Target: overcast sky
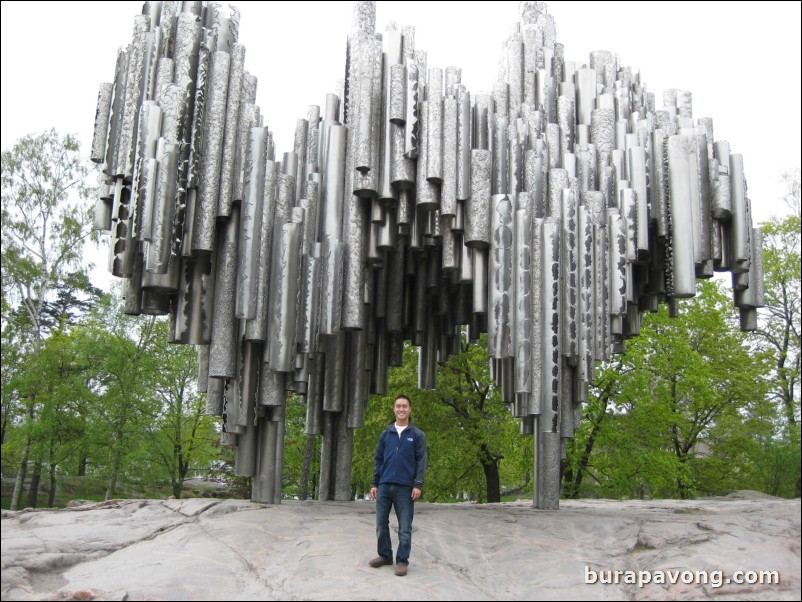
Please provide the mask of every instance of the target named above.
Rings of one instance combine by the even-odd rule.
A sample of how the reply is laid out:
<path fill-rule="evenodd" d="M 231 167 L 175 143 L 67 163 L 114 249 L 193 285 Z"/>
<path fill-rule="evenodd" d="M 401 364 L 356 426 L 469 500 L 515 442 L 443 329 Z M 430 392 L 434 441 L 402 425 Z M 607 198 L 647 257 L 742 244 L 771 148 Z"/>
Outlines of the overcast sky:
<path fill-rule="evenodd" d="M 609 49 L 639 73 L 661 108 L 663 89 L 678 88 L 692 91 L 694 117 L 713 117 L 715 139 L 730 141 L 732 152 L 743 153 L 755 223 L 785 213 L 780 176 L 785 169 L 800 166 L 801 65 L 800 2 L 607 2 L 547 2 L 549 12 L 556 18 L 557 40 L 564 45 L 566 61 L 588 62 L 590 50 Z M 54 127 L 61 132 L 79 134 L 86 155 L 90 146 L 99 84 L 113 79 L 117 48 L 129 44 L 134 16 L 141 11 L 142 2 L 1 2 L 2 149 L 9 149 L 19 137 Z M 345 42 L 351 21 L 352 2 L 235 2 L 241 11 L 240 41 L 246 46 L 245 68 L 259 78 L 257 102 L 275 137 L 279 153 L 290 149 L 296 118 L 305 117 L 308 104 L 320 104 L 344 74 Z M 518 2 L 378 2 L 377 27 L 380 32 L 389 21 L 416 27 L 416 47 L 427 51 L 429 67 L 461 66 L 464 83 L 471 92 L 492 90 L 502 45 L 518 15 Z"/>

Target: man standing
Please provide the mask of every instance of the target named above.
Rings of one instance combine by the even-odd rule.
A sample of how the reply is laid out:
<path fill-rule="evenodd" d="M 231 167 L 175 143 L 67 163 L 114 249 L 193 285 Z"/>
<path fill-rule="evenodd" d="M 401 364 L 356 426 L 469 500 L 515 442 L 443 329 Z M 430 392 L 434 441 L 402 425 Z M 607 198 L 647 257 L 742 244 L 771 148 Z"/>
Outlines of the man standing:
<path fill-rule="evenodd" d="M 394 507 L 398 523 L 399 543 L 396 555 L 396 576 L 407 575 L 408 559 L 411 547 L 412 523 L 414 512 L 414 501 L 420 499 L 427 465 L 427 449 L 425 433 L 410 423 L 411 402 L 408 397 L 401 395 L 394 400 L 393 409 L 396 419 L 380 436 L 374 455 L 374 472 L 370 494 L 376 501 L 376 526 L 379 556 L 368 563 L 375 568 L 393 564 L 393 557 L 389 526 L 390 507 Z"/>

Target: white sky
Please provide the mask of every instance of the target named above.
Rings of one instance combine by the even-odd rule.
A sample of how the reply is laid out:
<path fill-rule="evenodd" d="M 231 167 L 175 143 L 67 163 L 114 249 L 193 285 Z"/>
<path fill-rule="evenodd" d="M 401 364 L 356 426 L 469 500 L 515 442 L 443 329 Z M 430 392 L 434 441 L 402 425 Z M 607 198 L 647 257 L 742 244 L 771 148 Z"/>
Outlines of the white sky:
<path fill-rule="evenodd" d="M 786 213 L 780 176 L 785 169 L 800 166 L 801 33 L 800 2 L 554 2 L 546 3 L 556 22 L 557 40 L 565 46 L 565 60 L 587 62 L 591 50 L 606 49 L 618 54 L 622 63 L 639 70 L 648 90 L 656 94 L 658 108 L 662 107 L 662 91 L 668 88 L 688 89 L 693 93 L 694 117 L 712 116 L 716 140 L 729 140 L 732 152 L 743 153 L 755 223 Z M 1 2 L 1 149 L 10 149 L 18 138 L 54 127 L 61 132 L 79 134 L 85 155 L 89 153 L 99 83 L 113 79 L 117 48 L 130 42 L 134 14 L 139 14 L 142 2 Z M 240 40 L 246 47 L 245 68 L 259 78 L 257 101 L 267 124 L 274 132 L 278 153 L 291 149 L 295 120 L 306 115 L 307 105 L 321 103 L 344 73 L 346 35 L 351 25 L 352 2 L 245 2 L 235 2 L 242 12 Z M 427 51 L 429 67 L 462 66 L 464 83 L 471 92 L 492 90 L 502 45 L 518 15 L 518 2 L 386 2 L 378 1 L 377 27 L 381 32 L 389 21 L 416 26 L 416 47 Z M 103 268 L 105 248 L 92 259 Z"/>

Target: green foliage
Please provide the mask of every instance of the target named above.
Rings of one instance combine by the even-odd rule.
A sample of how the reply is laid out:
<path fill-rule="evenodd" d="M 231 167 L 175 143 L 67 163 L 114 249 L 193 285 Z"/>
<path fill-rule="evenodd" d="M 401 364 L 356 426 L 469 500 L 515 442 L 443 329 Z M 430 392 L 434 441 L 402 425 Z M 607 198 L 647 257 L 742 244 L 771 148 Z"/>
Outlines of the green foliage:
<path fill-rule="evenodd" d="M 81 158 L 78 140 L 72 134 L 61 137 L 54 129 L 37 136 L 29 135 L 19 140 L 11 150 L 4 150 L 2 154 L 2 208 L 0 214 L 2 221 L 2 283 L 4 302 L 12 306 L 22 305 L 27 315 L 29 335 L 37 339 L 43 335 L 42 315 L 46 303 L 54 301 L 50 293 L 59 288 L 87 284 L 81 273 L 83 269 L 83 243 L 91 231 L 90 213 L 86 208 L 89 189 L 86 180 L 89 170 Z"/>
<path fill-rule="evenodd" d="M 155 418 L 142 439 L 142 447 L 137 454 L 136 462 L 147 461 L 153 468 L 156 475 L 160 474 L 169 479 L 175 497 L 181 497 L 184 481 L 192 469 L 206 472 L 211 462 L 218 457 L 217 441 L 219 437 L 216 419 L 205 414 L 205 398 L 197 390 L 197 358 L 194 349 L 185 345 L 174 345 L 167 343 L 167 322 L 163 320 L 155 323 L 154 328 L 152 353 L 156 363 L 160 368 L 151 375 L 152 394 L 159 403 Z"/>
<path fill-rule="evenodd" d="M 403 365 L 390 371 L 388 382 L 388 395 L 371 397 L 366 413 L 365 427 L 356 431 L 352 478 L 353 485 L 358 493 L 368 492 L 373 471 L 373 452 L 380 433 L 393 421 L 392 402 L 398 394 L 408 395 L 412 400 L 412 421 L 426 433 L 429 455 L 429 464 L 424 491 L 427 501 L 452 501 L 457 499 L 488 501 L 488 466 L 499 468 L 494 490 L 500 487 L 518 490 L 529 481 L 532 439 L 519 436 L 519 427 L 490 378 L 489 365 L 485 344 L 481 342 L 477 345 L 464 345 L 462 353 L 451 357 L 447 364 L 438 367 L 436 391 L 417 389 L 417 350 L 408 344 L 405 348 Z"/>
<path fill-rule="evenodd" d="M 749 438 L 761 433 L 767 436 L 772 432 L 771 411 L 766 402 L 766 357 L 750 350 L 744 335 L 733 328 L 724 317 L 730 314 L 727 298 L 711 280 L 699 283 L 698 297 L 682 303 L 680 317 L 669 318 L 666 309 L 645 317 L 640 337 L 630 340 L 626 354 L 618 361 L 602 367 L 593 388 L 593 398 L 584 412 L 588 420 L 577 432 L 569 463 L 573 470 L 568 471 L 576 484 L 576 475 L 582 471 L 590 477 L 576 494 L 636 497 L 690 497 L 698 493 L 720 493 L 751 479 L 741 468 L 750 451 Z M 592 454 L 587 457 L 587 444 L 592 434 Z M 583 458 L 588 464 L 580 468 Z"/>
<path fill-rule="evenodd" d="M 788 192 L 786 199 L 791 213 L 782 218 L 775 218 L 762 225 L 764 236 L 764 275 L 766 307 L 763 311 L 760 329 L 756 334 L 759 345 L 771 354 L 774 367 L 771 390 L 773 399 L 779 404 L 787 424 L 798 424 L 800 420 L 800 407 L 799 394 L 802 357 L 800 341 L 802 334 L 802 297 L 800 284 L 802 271 L 802 224 L 800 220 L 800 173 L 798 169 L 784 174 Z"/>
<path fill-rule="evenodd" d="M 97 292 L 88 285 L 82 258 L 83 244 L 91 232 L 90 212 L 85 209 L 88 190 L 85 180 L 89 170 L 81 158 L 77 139 L 70 135 L 61 137 L 54 129 L 39 135 L 23 137 L 10 149 L 2 152 L 2 204 L 0 208 L 0 229 L 3 249 L 0 262 L 2 278 L 2 344 L 11 348 L 3 357 L 3 442 L 9 428 L 18 423 L 28 422 L 19 456 L 19 472 L 21 478 L 31 458 L 35 473 L 39 473 L 44 459 L 42 448 L 30 439 L 39 428 L 36 423 L 43 403 L 53 394 L 48 385 L 43 390 L 33 385 L 42 384 L 39 375 L 26 373 L 36 362 L 34 355 L 43 351 L 39 342 L 51 333 L 63 330 L 74 315 L 73 308 Z M 20 502 L 22 478 L 17 482 L 11 505 L 15 509 Z M 15 383 L 25 387 L 22 395 Z"/>

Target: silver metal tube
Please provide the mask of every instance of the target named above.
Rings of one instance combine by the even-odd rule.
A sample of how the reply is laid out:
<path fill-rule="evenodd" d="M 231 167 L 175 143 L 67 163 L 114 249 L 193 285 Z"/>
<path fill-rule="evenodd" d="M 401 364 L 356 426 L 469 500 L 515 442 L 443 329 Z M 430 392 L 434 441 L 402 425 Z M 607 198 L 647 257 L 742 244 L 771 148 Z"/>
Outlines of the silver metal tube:
<path fill-rule="evenodd" d="M 269 300 L 268 334 L 266 360 L 272 371 L 288 372 L 292 370 L 296 345 L 296 337 L 300 248 L 302 224 L 295 222 L 286 222 L 281 227 L 274 244 Z"/>
<path fill-rule="evenodd" d="M 489 233 L 489 213 L 492 159 L 490 151 L 484 150 L 471 150 L 471 196 L 466 207 L 466 212 L 464 240 L 464 245 L 475 248 L 487 248 L 490 242 Z"/>
<path fill-rule="evenodd" d="M 230 55 L 222 50 L 211 53 L 208 85 L 204 115 L 204 125 L 202 163 L 200 171 L 198 200 L 195 208 L 193 230 L 193 252 L 211 252 L 214 248 L 221 166 L 222 148 L 225 129 L 225 111 L 230 60 Z"/>
<path fill-rule="evenodd" d="M 445 217 L 456 216 L 458 189 L 458 100 L 448 95 L 443 102 L 443 110 L 442 129 L 443 133 L 442 148 L 442 177 L 441 200 L 441 215 Z"/>
<path fill-rule="evenodd" d="M 259 277 L 261 239 L 263 235 L 263 204 L 264 200 L 266 133 L 265 128 L 252 128 L 249 132 L 249 140 L 246 163 L 248 167 L 244 185 L 244 191 L 242 203 L 237 291 L 236 296 L 236 318 L 254 319 L 256 315 L 256 293 Z M 272 229 L 268 226 L 264 229 Z"/>
<path fill-rule="evenodd" d="M 649 221 L 650 217 L 646 165 L 646 154 L 644 148 L 639 146 L 633 146 L 626 151 L 627 165 L 627 172 L 630 185 L 635 192 L 637 207 L 637 239 L 636 243 L 637 253 L 637 260 L 641 262 L 648 260 L 649 254 Z"/>
<path fill-rule="evenodd" d="M 111 107 L 113 87 L 113 83 L 101 83 L 99 87 L 98 97 L 90 159 L 94 163 L 103 163 L 106 153 L 106 144 L 108 136 L 109 122 Z"/>
<path fill-rule="evenodd" d="M 217 273 L 215 287 L 212 332 L 210 351 L 210 376 L 233 379 L 237 373 L 236 359 L 238 340 L 238 328 L 234 308 L 235 304 L 237 263 L 239 236 L 240 207 L 232 207 L 231 217 L 225 221 L 221 230 L 217 258 Z"/>
<path fill-rule="evenodd" d="M 237 137 L 240 112 L 242 86 L 244 71 L 245 48 L 242 44 L 234 43 L 230 50 L 230 57 L 225 115 L 225 125 L 222 143 L 222 154 L 220 168 L 220 186 L 218 195 L 217 210 L 217 216 L 229 216 L 233 199 L 233 181 L 239 174 L 234 172 L 235 156 L 237 152 Z"/>
<path fill-rule="evenodd" d="M 515 211 L 515 220 L 514 277 L 515 281 L 514 294 L 514 337 L 513 341 L 515 362 L 515 393 L 532 393 L 531 337 L 533 292 L 531 263 L 532 259 L 531 247 L 533 243 L 532 228 L 533 217 L 531 207 L 525 207 Z M 528 394 L 526 395 L 527 402 L 525 411 L 521 415 L 529 414 Z"/>
<path fill-rule="evenodd" d="M 743 164 L 743 156 L 739 154 L 730 154 L 730 183 L 732 212 L 731 235 L 730 245 L 733 271 L 738 272 L 747 271 L 749 267 L 749 256 L 746 211 L 747 200 Z"/>
<path fill-rule="evenodd" d="M 561 258 L 561 313 L 560 318 L 562 322 L 560 329 L 562 336 L 561 346 L 563 355 L 572 363 L 576 361 L 578 353 L 580 319 L 579 310 L 579 254 L 577 200 L 573 191 L 563 188 L 561 207 Z"/>
<path fill-rule="evenodd" d="M 560 374 L 562 365 L 560 343 L 560 320 L 561 294 L 560 280 L 562 276 L 560 257 L 560 219 L 556 217 L 544 218 L 542 236 L 542 248 L 541 289 L 544 296 L 542 307 L 542 359 L 544 368 L 541 372 L 542 415 L 543 420 L 541 425 L 543 432 L 559 432 Z"/>
<path fill-rule="evenodd" d="M 668 169 L 670 202 L 671 238 L 666 247 L 671 249 L 669 269 L 667 273 L 667 293 L 678 298 L 693 297 L 695 293 L 694 245 L 692 227 L 692 216 L 690 148 L 692 142 L 685 136 L 671 136 L 668 140 Z"/>
<path fill-rule="evenodd" d="M 513 341 L 514 297 L 513 269 L 514 238 L 514 210 L 511 198 L 506 194 L 499 194 L 491 196 L 490 218 L 490 241 L 488 269 L 490 278 L 488 284 L 488 353 L 491 358 L 502 358 L 514 357 Z"/>

